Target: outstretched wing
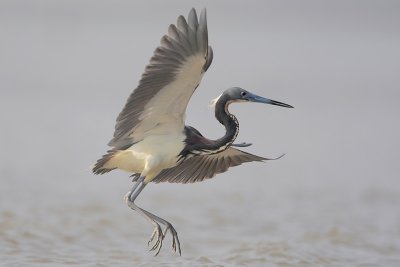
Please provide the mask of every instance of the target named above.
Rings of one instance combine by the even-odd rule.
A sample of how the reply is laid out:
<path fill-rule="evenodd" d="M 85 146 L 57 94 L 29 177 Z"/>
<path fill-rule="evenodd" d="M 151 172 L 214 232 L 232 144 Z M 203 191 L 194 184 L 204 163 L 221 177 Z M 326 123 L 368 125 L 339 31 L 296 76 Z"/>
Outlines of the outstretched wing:
<path fill-rule="evenodd" d="M 178 166 L 164 170 L 153 179 L 152 181 L 156 183 L 164 182 L 177 183 L 191 183 L 198 182 L 214 177 L 216 174 L 225 172 L 230 167 L 236 166 L 246 162 L 257 161 L 263 161 L 269 159 L 260 157 L 231 147 L 221 152 L 215 154 L 195 156 L 184 161 Z"/>
<path fill-rule="evenodd" d="M 146 67 L 138 86 L 129 97 L 125 106 L 117 119 L 113 140 L 109 141 L 110 146 L 118 148 L 126 147 L 141 140 L 145 137 L 154 134 L 172 133 L 170 131 L 182 132 L 184 127 L 184 119 L 186 108 L 190 98 L 199 84 L 204 73 L 212 62 L 212 49 L 208 45 L 208 34 L 205 8 L 201 13 L 199 22 L 195 10 L 191 9 L 187 21 L 183 16 L 179 16 L 176 25 L 170 25 L 168 32 L 161 40 L 160 45 L 155 51 L 149 63 Z"/>

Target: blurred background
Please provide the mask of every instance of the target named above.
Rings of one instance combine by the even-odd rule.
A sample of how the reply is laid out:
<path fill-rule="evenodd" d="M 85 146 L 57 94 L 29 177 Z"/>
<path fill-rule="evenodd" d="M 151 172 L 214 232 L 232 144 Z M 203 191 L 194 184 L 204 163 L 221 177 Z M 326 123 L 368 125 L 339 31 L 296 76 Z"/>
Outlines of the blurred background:
<path fill-rule="evenodd" d="M 400 107 L 400 1 L 316 1 L 104 1 L 49 1 L 2 0 L 0 4 L 0 146 L 0 266 L 375 266 L 400 266 L 400 127 L 399 123 Z M 266 97 L 293 105 L 296 109 L 286 109 L 273 106 L 237 104 L 229 108 L 237 116 L 241 127 L 237 142 L 252 142 L 253 146 L 243 149 L 260 156 L 275 157 L 286 154 L 281 160 L 242 165 L 203 183 L 187 185 L 173 184 L 150 184 L 138 199 L 138 204 L 172 222 L 179 233 L 183 256 L 179 257 L 170 253 L 171 239 L 168 235 L 157 259 L 148 251 L 147 242 L 153 229 L 151 225 L 125 205 L 123 197 L 132 185 L 128 174 L 117 171 L 101 176 L 92 175 L 90 166 L 107 150 L 106 144 L 112 137 L 115 120 L 131 91 L 135 88 L 144 68 L 167 28 L 180 14 L 187 15 L 191 7 L 207 8 L 209 39 L 214 51 L 214 61 L 189 104 L 186 121 L 211 139 L 222 136 L 225 130 L 214 118 L 208 103 L 228 87 L 239 86 Z"/>

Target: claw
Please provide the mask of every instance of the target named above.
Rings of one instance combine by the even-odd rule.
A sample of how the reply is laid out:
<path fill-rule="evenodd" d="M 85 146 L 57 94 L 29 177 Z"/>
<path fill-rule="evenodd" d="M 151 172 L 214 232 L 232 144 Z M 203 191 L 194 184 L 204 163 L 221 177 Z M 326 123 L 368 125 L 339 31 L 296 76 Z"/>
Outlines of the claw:
<path fill-rule="evenodd" d="M 164 235 L 160 226 L 160 225 L 157 224 L 154 229 L 149 241 L 148 242 L 148 247 L 152 241 L 153 242 L 154 239 L 156 239 L 156 241 L 155 243 L 150 250 L 151 251 L 156 251 L 155 257 L 156 256 L 159 254 L 159 253 L 161 249 L 163 240 L 165 236 Z"/>
<path fill-rule="evenodd" d="M 151 251 L 155 251 L 157 249 L 158 249 L 158 250 L 156 254 L 157 255 L 160 249 L 157 248 L 160 248 L 162 246 L 162 242 L 161 244 L 160 240 L 157 240 L 157 241 L 154 246 L 149 250 Z"/>
<path fill-rule="evenodd" d="M 156 227 L 153 231 L 149 241 L 148 242 L 148 247 L 152 241 L 153 241 L 156 234 Z"/>
<path fill-rule="evenodd" d="M 162 230 L 159 224 L 156 225 L 152 233 L 149 241 L 148 242 L 148 247 L 155 240 L 156 240 L 154 244 L 151 248 L 150 251 L 156 251 L 155 255 L 154 256 L 158 255 L 162 247 L 163 241 L 168 231 L 170 231 L 172 236 L 172 250 L 176 253 L 178 249 L 179 256 L 180 255 L 181 257 L 181 252 L 180 243 L 177 232 L 176 231 L 174 227 L 169 223 L 165 224 L 165 220 L 164 223 L 166 226 L 164 233 Z"/>
<path fill-rule="evenodd" d="M 176 253 L 178 247 L 179 256 L 180 255 L 181 257 L 181 252 L 180 243 L 178 237 L 178 235 L 174 227 L 169 223 L 165 225 L 167 226 L 166 227 L 164 232 L 164 236 L 166 236 L 167 232 L 170 231 L 172 236 L 172 251 Z"/>
<path fill-rule="evenodd" d="M 177 232 L 175 230 L 175 234 L 173 240 L 173 244 L 174 244 L 176 240 L 176 244 L 178 248 L 179 255 L 181 256 L 181 250 L 180 243 Z M 176 246 L 175 248 L 175 253 L 176 251 Z"/>

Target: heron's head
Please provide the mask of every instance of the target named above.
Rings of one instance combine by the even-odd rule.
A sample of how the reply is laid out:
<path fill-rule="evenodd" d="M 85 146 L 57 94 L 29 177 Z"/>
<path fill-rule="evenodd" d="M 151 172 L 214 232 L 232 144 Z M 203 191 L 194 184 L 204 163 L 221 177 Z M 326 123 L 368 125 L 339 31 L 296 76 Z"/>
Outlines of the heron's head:
<path fill-rule="evenodd" d="M 254 94 L 244 89 L 237 87 L 233 87 L 228 89 L 220 96 L 220 98 L 222 97 L 226 98 L 229 102 L 255 102 L 269 104 L 280 106 L 288 108 L 293 108 L 293 106 L 280 102 L 262 97 Z"/>

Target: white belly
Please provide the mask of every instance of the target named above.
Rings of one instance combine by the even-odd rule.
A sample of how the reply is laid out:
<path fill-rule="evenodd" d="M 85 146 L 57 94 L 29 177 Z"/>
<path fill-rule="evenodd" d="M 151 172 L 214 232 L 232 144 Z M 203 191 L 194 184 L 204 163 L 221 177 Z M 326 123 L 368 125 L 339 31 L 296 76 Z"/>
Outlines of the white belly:
<path fill-rule="evenodd" d="M 173 167 L 177 165 L 178 156 L 184 146 L 185 134 L 175 134 L 173 135 L 153 135 L 148 137 L 126 149 L 115 154 L 112 159 L 107 162 L 107 167 L 117 168 L 128 172 L 141 173 L 141 175 L 146 177 L 146 182 L 150 181 L 160 172 L 164 169 Z"/>

